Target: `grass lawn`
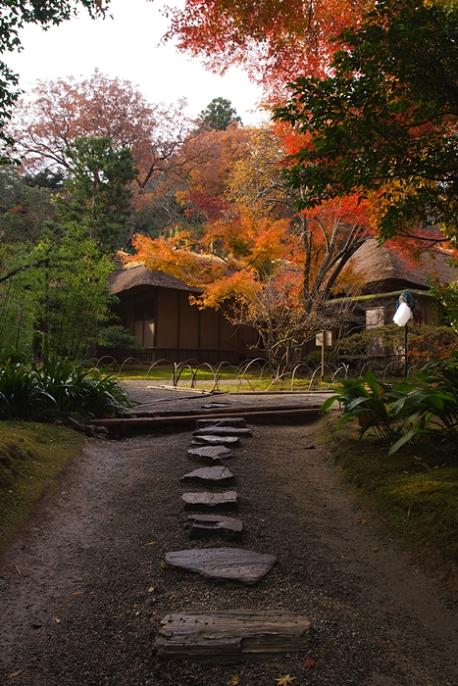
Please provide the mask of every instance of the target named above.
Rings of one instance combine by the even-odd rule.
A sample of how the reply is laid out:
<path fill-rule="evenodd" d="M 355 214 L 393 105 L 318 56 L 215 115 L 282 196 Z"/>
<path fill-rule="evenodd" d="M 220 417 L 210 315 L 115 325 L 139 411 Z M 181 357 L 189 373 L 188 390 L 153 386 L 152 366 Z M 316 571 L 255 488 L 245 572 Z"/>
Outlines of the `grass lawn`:
<path fill-rule="evenodd" d="M 38 423 L 1 421 L 0 426 L 0 550 L 17 532 L 30 516 L 36 504 L 71 460 L 75 458 L 80 452 L 84 439 L 80 434 L 64 427 Z"/>
<path fill-rule="evenodd" d="M 251 391 L 249 390 L 262 391 L 269 390 L 276 391 L 280 390 L 287 391 L 291 390 L 291 377 L 287 376 L 283 379 L 273 382 L 268 369 L 264 372 L 263 378 L 260 378 L 260 369 L 254 366 L 242 378 L 237 373 L 237 368 L 223 367 L 219 373 L 218 389 L 224 392 Z M 161 384 L 171 384 L 173 377 L 173 367 L 164 365 L 153 369 L 148 374 L 148 368 L 127 369 L 113 373 L 121 380 L 145 380 Z M 211 391 L 214 387 L 214 372 L 205 367 L 198 370 L 196 381 L 196 387 L 201 390 Z M 307 391 L 311 379 L 298 376 L 293 382 L 292 390 L 301 391 Z M 190 369 L 184 368 L 181 374 L 178 385 L 190 387 L 192 374 Z M 316 378 L 312 387 L 316 390 L 332 388 L 334 384 L 330 382 L 321 382 Z"/>
<path fill-rule="evenodd" d="M 328 436 L 323 442 L 329 444 L 343 473 L 345 479 L 355 486 L 358 499 L 366 506 L 376 511 L 387 524 L 409 542 L 417 546 L 433 547 L 439 550 L 443 557 L 458 563 L 458 448 L 444 445 L 439 442 L 411 447 L 392 456 L 388 456 L 388 448 L 374 439 L 368 438 L 359 442 L 351 437 L 351 430 L 348 426 L 338 431 L 328 417 L 323 420 L 323 434 Z"/>
<path fill-rule="evenodd" d="M 127 368 L 119 372 L 113 373 L 121 379 L 141 379 L 152 380 L 171 381 L 173 376 L 173 368 L 170 364 L 153 368 L 148 373 L 148 367 L 136 368 Z M 236 379 L 237 367 L 223 367 L 219 373 L 219 378 L 224 379 Z M 197 381 L 213 380 L 215 372 L 204 367 L 198 370 Z M 191 370 L 185 367 L 182 372 L 180 378 L 180 384 L 186 381 L 190 382 L 192 375 Z M 246 377 L 250 379 L 259 378 L 259 370 L 249 371 Z"/>

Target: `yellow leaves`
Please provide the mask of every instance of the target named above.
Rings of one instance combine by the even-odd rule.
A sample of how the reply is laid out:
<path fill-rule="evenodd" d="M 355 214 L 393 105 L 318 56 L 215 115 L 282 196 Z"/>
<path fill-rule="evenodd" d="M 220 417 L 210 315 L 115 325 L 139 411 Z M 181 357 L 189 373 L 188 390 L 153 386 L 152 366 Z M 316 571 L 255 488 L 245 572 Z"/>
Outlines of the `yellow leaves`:
<path fill-rule="evenodd" d="M 241 679 L 239 675 L 233 675 L 228 683 L 228 686 L 239 686 L 241 683 Z"/>
<path fill-rule="evenodd" d="M 283 676 L 276 679 L 275 680 L 277 684 L 277 686 L 288 686 L 294 682 L 296 678 L 288 674 Z"/>

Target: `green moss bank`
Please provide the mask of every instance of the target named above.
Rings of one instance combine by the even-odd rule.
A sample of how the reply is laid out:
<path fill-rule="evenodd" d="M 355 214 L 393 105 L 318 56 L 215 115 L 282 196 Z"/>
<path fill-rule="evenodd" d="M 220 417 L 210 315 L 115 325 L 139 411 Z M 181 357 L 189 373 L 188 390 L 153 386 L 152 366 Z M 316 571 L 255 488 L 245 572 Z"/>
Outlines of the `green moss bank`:
<path fill-rule="evenodd" d="M 345 479 L 355 487 L 358 500 L 378 514 L 391 529 L 401 535 L 407 542 L 424 549 L 435 549 L 448 560 L 458 564 L 458 449 L 439 443 L 418 445 L 388 457 L 388 447 L 373 439 L 359 441 L 351 437 L 351 429 L 347 427 L 341 431 L 336 430 L 333 421 L 327 418 L 322 420 L 325 431 L 319 433 L 328 436 L 325 443 L 331 447 Z"/>
<path fill-rule="evenodd" d="M 0 425 L 0 552 L 30 517 L 36 504 L 53 483 L 68 463 L 78 455 L 85 440 L 81 435 L 64 427 L 30 422 L 10 422 L 2 421 Z"/>

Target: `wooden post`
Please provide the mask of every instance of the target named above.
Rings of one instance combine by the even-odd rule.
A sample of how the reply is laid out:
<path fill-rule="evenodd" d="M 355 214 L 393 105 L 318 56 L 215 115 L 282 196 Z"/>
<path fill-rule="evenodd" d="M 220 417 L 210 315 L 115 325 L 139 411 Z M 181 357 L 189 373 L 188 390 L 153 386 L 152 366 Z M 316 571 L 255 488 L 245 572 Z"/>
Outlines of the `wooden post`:
<path fill-rule="evenodd" d="M 406 324 L 404 328 L 404 378 L 408 378 L 408 324 Z"/>
<path fill-rule="evenodd" d="M 321 379 L 323 382 L 324 378 L 325 360 L 325 332 L 323 329 L 322 333 L 321 350 Z"/>

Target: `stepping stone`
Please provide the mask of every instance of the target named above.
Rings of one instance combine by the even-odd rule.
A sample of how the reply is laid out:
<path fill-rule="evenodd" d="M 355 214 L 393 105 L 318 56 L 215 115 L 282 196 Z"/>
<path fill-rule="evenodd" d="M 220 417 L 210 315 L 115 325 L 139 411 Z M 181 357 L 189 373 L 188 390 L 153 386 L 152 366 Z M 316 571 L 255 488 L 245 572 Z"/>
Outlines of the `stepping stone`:
<path fill-rule="evenodd" d="M 221 460 L 233 457 L 233 454 L 229 448 L 222 446 L 201 446 L 201 447 L 189 449 L 187 452 L 190 457 L 195 457 L 203 459 L 208 461 L 212 463 L 220 463 Z"/>
<path fill-rule="evenodd" d="M 194 549 L 171 552 L 166 554 L 165 559 L 169 565 L 195 573 L 211 579 L 236 581 L 245 584 L 255 584 L 267 574 L 276 562 L 276 556 L 268 554 L 261 554 L 253 551 L 237 548 L 227 547 L 215 548 Z"/>
<path fill-rule="evenodd" d="M 233 426 L 231 427 L 240 426 L 245 426 L 246 422 L 245 418 L 241 417 L 213 417 L 215 418 L 201 419 L 197 420 L 197 427 L 210 426 Z"/>
<path fill-rule="evenodd" d="M 237 436 L 252 436 L 252 430 L 248 428 L 233 427 L 215 426 L 209 426 L 205 427 L 202 427 L 193 432 L 193 436 L 206 435 L 212 436 L 215 435 L 220 437 Z"/>
<path fill-rule="evenodd" d="M 240 441 L 237 436 L 230 436 L 212 435 L 202 434 L 194 437 L 192 444 L 197 445 L 206 445 L 231 446 L 239 445 Z"/>
<path fill-rule="evenodd" d="M 181 498 L 184 504 L 185 509 L 203 509 L 212 508 L 230 509 L 237 508 L 238 504 L 238 494 L 234 491 L 227 491 L 215 493 L 204 491 L 202 492 L 187 492 L 182 494 Z"/>
<path fill-rule="evenodd" d="M 257 611 L 243 610 L 225 611 L 208 614 L 169 614 L 161 621 L 161 625 L 155 645 L 160 659 L 168 657 L 217 662 L 237 662 L 268 657 L 272 655 L 297 652 L 304 653 L 308 646 L 308 638 L 312 627 L 310 621 L 304 617 L 276 609 L 272 611 Z"/>
<path fill-rule="evenodd" d="M 190 533 L 191 537 L 205 537 L 215 535 L 230 539 L 239 538 L 243 531 L 243 523 L 241 519 L 221 515 L 205 514 L 193 514 L 188 515 L 185 526 L 190 527 Z"/>
<path fill-rule="evenodd" d="M 181 479 L 183 481 L 195 480 L 203 482 L 207 484 L 220 485 L 224 485 L 229 483 L 234 480 L 234 475 L 230 470 L 223 466 L 214 466 L 210 467 L 204 467 L 196 469 L 184 475 Z"/>

